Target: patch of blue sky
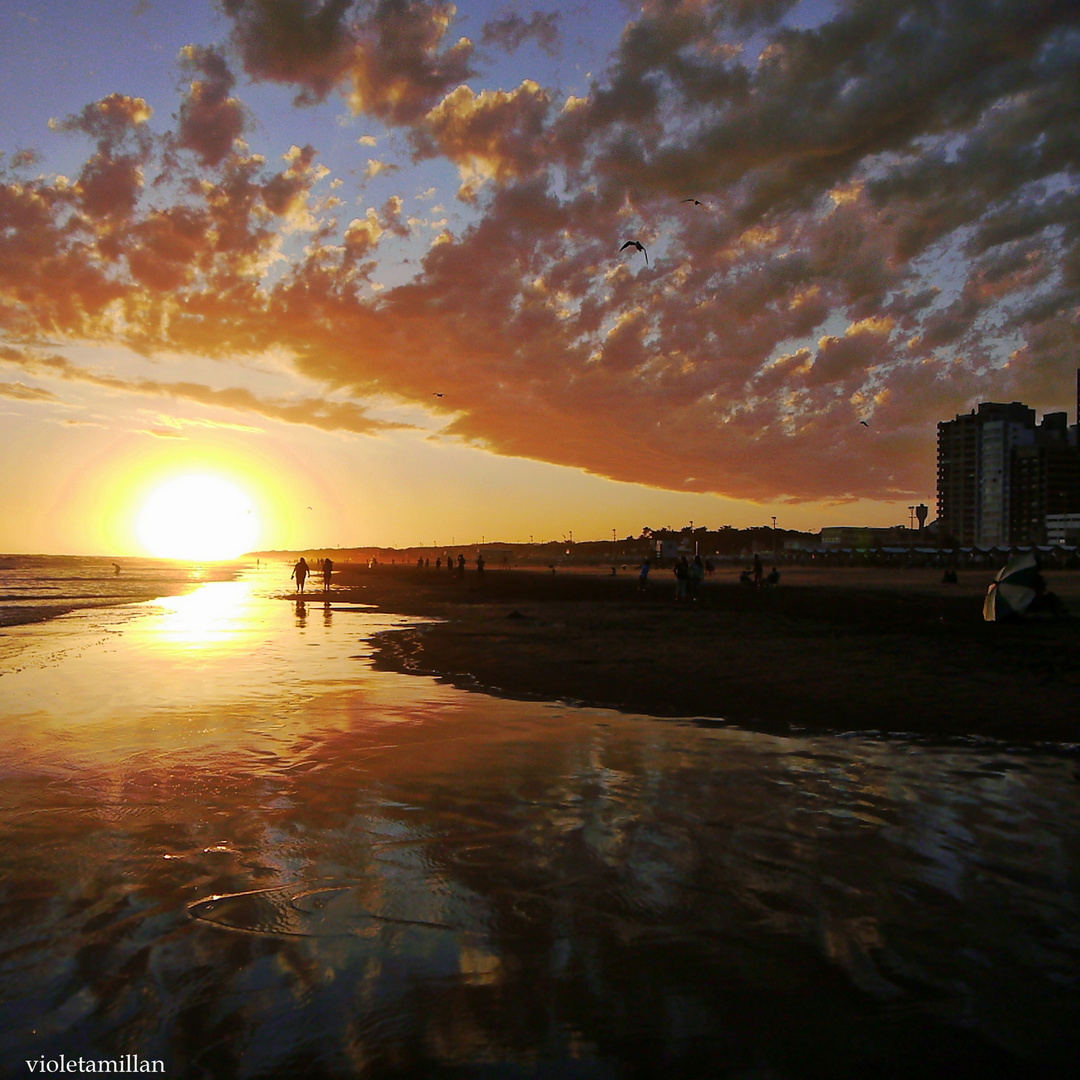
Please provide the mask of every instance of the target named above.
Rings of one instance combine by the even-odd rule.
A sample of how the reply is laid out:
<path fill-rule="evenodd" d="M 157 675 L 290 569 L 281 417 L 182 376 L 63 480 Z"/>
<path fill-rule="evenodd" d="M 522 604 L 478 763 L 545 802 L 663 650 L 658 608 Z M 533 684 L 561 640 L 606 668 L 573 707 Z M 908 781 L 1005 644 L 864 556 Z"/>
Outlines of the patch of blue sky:
<path fill-rule="evenodd" d="M 72 175 L 86 159 L 82 141 L 68 136 L 50 136 L 48 122 L 80 112 L 85 105 L 114 93 L 143 98 L 166 119 L 177 107 L 180 72 L 175 60 L 184 45 L 211 42 L 223 36 L 223 21 L 214 4 L 137 5 L 131 0 L 99 0 L 89 12 L 84 5 L 57 4 L 54 0 L 22 0 L 17 4 L 0 4 L 0 128 L 5 134 L 5 147 L 34 148 L 46 155 L 46 170 Z"/>

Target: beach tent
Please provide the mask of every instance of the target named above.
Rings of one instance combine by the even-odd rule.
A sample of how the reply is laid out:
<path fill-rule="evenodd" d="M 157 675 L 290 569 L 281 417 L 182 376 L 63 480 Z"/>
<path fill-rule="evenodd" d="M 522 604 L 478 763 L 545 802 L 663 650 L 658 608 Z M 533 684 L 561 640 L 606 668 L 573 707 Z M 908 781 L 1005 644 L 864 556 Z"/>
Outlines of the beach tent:
<path fill-rule="evenodd" d="M 984 603 L 983 616 L 986 621 L 999 621 L 1010 616 L 1020 615 L 1030 606 L 1036 595 L 1035 585 L 1039 577 L 1038 565 L 1033 553 L 1029 551 L 1014 557 L 999 571 L 994 581 L 989 587 Z"/>

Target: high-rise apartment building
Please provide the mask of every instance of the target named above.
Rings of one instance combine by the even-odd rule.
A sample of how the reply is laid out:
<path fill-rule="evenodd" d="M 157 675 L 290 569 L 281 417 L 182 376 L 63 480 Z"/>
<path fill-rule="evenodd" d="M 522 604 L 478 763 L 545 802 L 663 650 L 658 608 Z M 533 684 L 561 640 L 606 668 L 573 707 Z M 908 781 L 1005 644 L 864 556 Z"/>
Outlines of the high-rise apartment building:
<path fill-rule="evenodd" d="M 1080 455 L 1075 444 L 1070 445 L 1066 412 L 1045 415 L 1042 423 L 1036 430 L 1036 443 L 1015 449 L 1012 464 L 1010 515 L 1010 534 L 1013 543 L 1049 543 L 1048 519 L 1080 512 Z"/>
<path fill-rule="evenodd" d="M 1048 414 L 1036 425 L 1035 411 L 1019 402 L 1007 403 L 983 403 L 970 413 L 938 424 L 938 529 L 943 538 L 963 546 L 985 546 L 1047 543 L 1046 516 L 1080 512 L 1080 450 L 1077 445 L 1077 427 L 1069 429 L 1065 412 Z"/>
<path fill-rule="evenodd" d="M 968 415 L 958 415 L 955 420 L 938 424 L 938 531 L 963 546 L 989 546 L 1008 542 L 1009 512 L 1011 489 L 1011 458 L 1013 447 L 1034 443 L 1035 411 L 1019 403 L 982 403 Z"/>

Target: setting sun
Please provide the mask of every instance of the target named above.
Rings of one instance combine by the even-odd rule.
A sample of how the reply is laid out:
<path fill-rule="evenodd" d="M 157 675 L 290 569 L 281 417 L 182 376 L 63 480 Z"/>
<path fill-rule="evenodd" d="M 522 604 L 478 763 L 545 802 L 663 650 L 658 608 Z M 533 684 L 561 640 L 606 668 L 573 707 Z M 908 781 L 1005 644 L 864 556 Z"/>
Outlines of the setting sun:
<path fill-rule="evenodd" d="M 239 486 L 221 477 L 205 474 L 191 474 L 172 479 L 155 488 L 139 511 L 136 524 L 138 538 L 147 551 L 156 557 L 189 560 L 218 560 L 235 558 L 255 546 L 259 535 L 259 524 L 252 501 Z"/>

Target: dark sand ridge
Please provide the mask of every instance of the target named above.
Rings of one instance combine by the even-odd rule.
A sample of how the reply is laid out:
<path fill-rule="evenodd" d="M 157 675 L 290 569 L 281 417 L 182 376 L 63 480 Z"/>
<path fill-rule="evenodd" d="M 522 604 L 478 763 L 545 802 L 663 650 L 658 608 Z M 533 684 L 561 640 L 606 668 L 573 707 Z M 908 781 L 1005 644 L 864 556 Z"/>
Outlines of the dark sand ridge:
<path fill-rule="evenodd" d="M 480 578 L 471 566 L 463 578 L 413 567 L 344 568 L 335 572 L 334 605 L 355 602 L 442 621 L 380 635 L 375 661 L 382 668 L 438 675 L 455 685 L 521 698 L 563 700 L 661 716 L 716 718 L 757 730 L 910 732 L 933 737 L 982 736 L 1014 742 L 1080 742 L 1080 620 L 1029 619 L 1017 624 L 984 623 L 980 609 L 992 572 L 961 572 L 960 585 L 941 585 L 941 570 L 789 569 L 776 589 L 757 590 L 738 585 L 731 569 L 708 580 L 695 607 L 675 603 L 671 571 L 655 571 L 646 596 L 639 596 L 634 572 L 489 570 Z M 1049 584 L 1075 613 L 1080 613 L 1080 574 L 1048 573 Z M 308 594 L 317 603 L 323 594 L 316 588 Z"/>

